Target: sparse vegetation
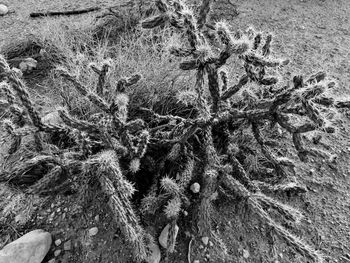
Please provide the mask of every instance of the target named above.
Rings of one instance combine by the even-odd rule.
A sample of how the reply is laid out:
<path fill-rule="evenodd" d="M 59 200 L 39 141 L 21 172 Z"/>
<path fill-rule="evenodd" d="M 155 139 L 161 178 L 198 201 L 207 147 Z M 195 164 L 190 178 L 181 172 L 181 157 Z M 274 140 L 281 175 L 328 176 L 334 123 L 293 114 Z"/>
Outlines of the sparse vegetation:
<path fill-rule="evenodd" d="M 288 80 L 275 76 L 290 60 L 274 58 L 271 54 L 272 34 L 260 32 L 252 28 L 242 31 L 234 29 L 227 22 L 209 22 L 211 0 L 202 0 L 197 17 L 183 1 L 156 0 L 158 13 L 141 21 L 142 31 L 136 31 L 138 38 L 134 45 L 119 38 L 119 47 L 98 46 L 98 52 L 91 47 L 80 47 L 53 70 L 53 82 L 58 85 L 63 103 L 56 113 L 43 117 L 38 110 L 26 84 L 3 56 L 0 56 L 0 91 L 4 99 L 0 105 L 7 110 L 3 126 L 12 142 L 8 151 L 9 159 L 24 149 L 29 152 L 21 164 L 6 165 L 0 172 L 0 181 L 19 188 L 29 195 L 50 195 L 65 192 L 80 192 L 94 182 L 98 182 L 101 190 L 108 198 L 108 204 L 120 229 L 132 248 L 137 262 L 150 258 L 150 247 L 156 238 L 147 231 L 140 219 L 148 214 L 159 214 L 170 225 L 167 248 L 167 254 L 175 251 L 178 221 L 191 220 L 197 235 L 215 240 L 223 258 L 227 252 L 224 242 L 212 231 L 212 219 L 216 200 L 229 198 L 251 210 L 283 240 L 297 251 L 315 262 L 322 262 L 322 255 L 283 226 L 297 225 L 304 217 L 299 211 L 274 199 L 270 194 L 285 192 L 297 194 L 308 191 L 305 186 L 291 180 L 297 162 L 306 162 L 309 156 L 328 156 L 328 153 L 306 147 L 303 143 L 302 134 L 317 130 L 329 133 L 336 131 L 327 118 L 327 113 L 343 107 L 348 107 L 349 103 L 337 101 L 327 94 L 337 84 L 322 71 L 308 77 L 297 75 Z M 278 141 L 273 137 L 280 132 L 290 133 L 298 160 L 280 153 Z M 155 62 L 164 64 L 163 72 L 153 72 Z M 200 185 L 199 195 L 189 189 L 193 182 Z M 139 52 L 146 52 L 149 60 L 141 61 Z M 233 56 L 238 61 L 234 66 L 229 61 Z M 243 75 L 235 79 L 236 73 L 243 71 Z M 30 141 L 23 145 L 22 140 L 29 137 Z M 177 63 L 180 69 L 172 69 Z M 137 198 L 132 198 L 137 190 Z"/>

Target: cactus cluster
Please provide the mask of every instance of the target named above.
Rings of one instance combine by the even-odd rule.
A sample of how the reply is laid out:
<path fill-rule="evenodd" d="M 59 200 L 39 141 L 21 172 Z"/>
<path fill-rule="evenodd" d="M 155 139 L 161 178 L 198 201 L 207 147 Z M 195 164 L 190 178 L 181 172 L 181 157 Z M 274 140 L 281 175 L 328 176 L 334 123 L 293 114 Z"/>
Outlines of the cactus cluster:
<path fill-rule="evenodd" d="M 148 108 L 137 108 L 138 116 L 130 116 L 128 90 L 142 78 L 139 74 L 120 79 L 113 89 L 106 90 L 107 75 L 113 61 L 108 59 L 100 65 L 92 63 L 88 67 L 99 76 L 95 91 L 87 88 L 67 68 L 55 68 L 55 74 L 71 84 L 82 97 L 92 103 L 99 111 L 83 121 L 65 109 L 58 109 L 58 114 L 63 124 L 46 123 L 38 112 L 25 84 L 15 70 L 11 69 L 4 57 L 0 56 L 0 106 L 6 108 L 8 118 L 2 124 L 12 140 L 8 154 L 13 155 L 19 150 L 23 136 L 33 136 L 33 154 L 22 164 L 0 170 L 0 180 L 21 186 L 30 194 L 49 194 L 67 190 L 80 177 L 98 181 L 101 189 L 108 197 L 111 210 L 126 239 L 130 244 L 138 261 L 147 260 L 153 240 L 140 223 L 140 218 L 147 214 L 162 213 L 169 224 L 167 253 L 173 253 L 176 244 L 177 224 L 192 208 L 193 226 L 201 237 L 212 237 L 224 245 L 212 230 L 212 220 L 215 200 L 223 195 L 238 200 L 257 215 L 284 240 L 302 254 L 317 262 L 323 260 L 320 254 L 276 222 L 268 212 L 272 210 L 280 216 L 282 221 L 298 223 L 303 216 L 299 211 L 268 196 L 277 192 L 289 192 L 302 193 L 307 191 L 303 186 L 289 180 L 296 162 L 275 153 L 276 142 L 268 138 L 266 130 L 282 129 L 291 134 L 296 152 L 301 161 L 307 162 L 307 156 L 326 154 L 316 150 L 305 148 L 301 134 L 316 130 L 332 133 L 335 129 L 329 125 L 321 111 L 324 106 L 337 108 L 348 107 L 350 103 L 337 101 L 324 94 L 335 85 L 322 71 L 309 77 L 297 76 L 284 82 L 269 73 L 288 64 L 288 60 L 274 58 L 271 54 L 272 34 L 265 34 L 249 28 L 245 31 L 234 32 L 227 22 L 212 23 L 208 20 L 212 0 L 203 0 L 197 17 L 182 0 L 155 0 L 158 14 L 141 21 L 142 28 L 166 27 L 181 35 L 185 42 L 180 46 L 170 47 L 169 52 L 180 59 L 180 69 L 195 72 L 195 84 L 193 89 L 181 92 L 178 96 L 179 102 L 192 109 L 190 115 L 163 115 Z M 152 184 L 142 198 L 137 211 L 131 199 L 136 189 L 132 179 L 141 174 L 144 168 L 153 173 Z M 230 87 L 229 59 L 234 56 L 240 60 L 244 74 Z M 68 147 L 55 144 L 45 135 L 64 135 L 72 142 Z M 194 182 L 199 191 L 189 191 Z"/>
<path fill-rule="evenodd" d="M 1 171 L 0 181 L 4 181 L 24 187 L 27 194 L 51 194 L 67 190 L 74 182 L 74 178 L 78 175 L 87 176 L 96 180 L 100 183 L 101 189 L 109 198 L 109 204 L 118 225 L 133 248 L 135 260 L 141 261 L 148 258 L 153 238 L 143 228 L 131 202 L 131 198 L 135 190 L 134 185 L 125 178 L 119 164 L 119 159 L 123 158 L 123 162 L 129 162 L 129 169 L 131 173 L 136 173 L 140 167 L 140 160 L 145 155 L 149 141 L 149 133 L 145 128 L 144 122 L 140 119 L 129 121 L 127 116 L 128 97 L 125 93 L 125 87 L 131 86 L 142 78 L 137 74 L 130 77 L 121 79 L 117 84 L 112 96 L 107 100 L 104 88 L 106 80 L 106 76 L 109 66 L 108 62 L 104 63 L 100 70 L 95 64 L 91 65 L 91 69 L 98 74 L 99 78 L 96 90 L 90 91 L 64 68 L 57 68 L 55 73 L 72 83 L 78 92 L 102 111 L 91 116 L 89 120 L 81 120 L 72 116 L 63 108 L 58 110 L 58 115 L 65 125 L 49 124 L 44 122 L 36 108 L 25 84 L 16 73 L 9 66 L 4 57 L 0 56 L 1 93 L 5 96 L 5 101 L 10 117 L 2 122 L 5 130 L 11 137 L 13 141 L 8 152 L 9 156 L 15 154 L 21 146 L 21 139 L 25 136 L 33 136 L 35 155 L 23 163 Z M 60 147 L 42 139 L 42 133 L 68 136 L 73 142 L 70 148 Z M 15 92 L 19 100 L 17 101 L 13 91 Z"/>

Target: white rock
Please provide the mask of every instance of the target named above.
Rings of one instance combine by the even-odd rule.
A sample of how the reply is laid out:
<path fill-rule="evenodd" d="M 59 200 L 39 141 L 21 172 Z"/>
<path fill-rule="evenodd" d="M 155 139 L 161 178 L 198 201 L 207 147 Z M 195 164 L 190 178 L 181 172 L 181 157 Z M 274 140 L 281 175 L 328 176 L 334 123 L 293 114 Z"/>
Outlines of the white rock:
<path fill-rule="evenodd" d="M 43 123 L 51 125 L 56 125 L 63 126 L 65 125 L 63 121 L 59 115 L 58 111 L 54 111 L 52 112 L 51 112 L 42 117 L 42 119 L 41 119 Z"/>
<path fill-rule="evenodd" d="M 0 4 L 0 16 L 6 15 L 8 12 L 8 7 L 3 4 Z"/>
<path fill-rule="evenodd" d="M 199 193 L 200 189 L 200 184 L 198 183 L 193 183 L 190 188 L 190 190 L 194 193 Z"/>
<path fill-rule="evenodd" d="M 329 162 L 332 163 L 336 163 L 338 156 L 336 154 L 332 154 L 329 158 Z"/>
<path fill-rule="evenodd" d="M 62 243 L 61 239 L 56 239 L 58 240 L 54 240 L 56 241 L 54 242 L 56 246 L 62 245 L 60 244 Z"/>
<path fill-rule="evenodd" d="M 209 238 L 207 237 L 202 237 L 202 239 L 201 239 L 204 245 L 207 246 L 209 241 Z"/>
<path fill-rule="evenodd" d="M 89 229 L 89 236 L 95 236 L 98 232 L 98 228 L 96 227 L 92 227 L 94 228 Z"/>
<path fill-rule="evenodd" d="M 161 259 L 161 254 L 159 246 L 156 244 L 152 244 L 150 247 L 151 252 L 152 252 L 150 256 L 146 259 L 147 263 L 159 263 Z"/>
<path fill-rule="evenodd" d="M 26 234 L 18 239 L 7 245 L 0 251 L 0 263 L 41 263 L 44 258 L 49 250 L 52 242 L 51 234 L 40 229 L 34 230 Z"/>
<path fill-rule="evenodd" d="M 168 234 L 170 228 L 170 224 L 169 225 L 168 223 L 162 231 L 159 237 L 159 241 L 160 245 L 164 248 L 167 248 Z M 176 224 L 175 226 L 175 239 L 176 239 L 179 229 L 179 228 Z"/>
<path fill-rule="evenodd" d="M 244 249 L 243 252 L 243 257 L 246 259 L 250 257 L 250 255 L 249 251 Z"/>
<path fill-rule="evenodd" d="M 24 73 L 27 72 L 31 71 L 31 70 L 36 68 L 37 66 L 37 61 L 35 59 L 31 58 L 27 58 L 23 60 L 19 65 L 20 70 Z"/>

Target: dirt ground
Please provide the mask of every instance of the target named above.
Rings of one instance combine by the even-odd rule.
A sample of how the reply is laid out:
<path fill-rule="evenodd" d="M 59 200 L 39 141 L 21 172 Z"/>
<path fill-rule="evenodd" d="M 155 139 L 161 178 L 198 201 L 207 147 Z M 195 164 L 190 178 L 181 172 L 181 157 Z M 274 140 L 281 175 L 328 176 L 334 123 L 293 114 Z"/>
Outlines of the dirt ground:
<path fill-rule="evenodd" d="M 325 71 L 338 83 L 333 92 L 341 99 L 349 98 L 350 86 L 350 53 L 349 49 L 350 39 L 350 0 L 237 0 L 233 1 L 238 7 L 239 15 L 230 21 L 238 28 L 246 29 L 249 25 L 262 31 L 274 33 L 273 51 L 276 55 L 290 58 L 292 62 L 284 70 L 283 74 L 306 75 L 320 71 Z M 345 111 L 334 117 L 336 134 L 322 134 L 321 144 L 312 146 L 338 156 L 335 166 L 326 159 L 313 159 L 308 163 L 301 164 L 297 167 L 296 180 L 306 186 L 309 191 L 302 196 L 295 197 L 279 196 L 278 198 L 303 212 L 305 218 L 297 228 L 293 228 L 294 233 L 323 254 L 326 262 L 350 262 L 350 167 L 349 163 L 350 153 L 349 114 Z M 51 232 L 55 239 L 73 240 L 73 250 L 64 251 L 56 257 L 57 262 L 115 262 L 122 263 L 131 262 L 130 253 L 121 239 L 106 206 L 99 207 L 97 202 L 93 202 L 85 207 L 74 206 L 74 197 L 56 197 L 51 207 L 52 200 L 47 200 L 46 208 L 39 212 L 27 227 L 18 231 L 41 227 Z M 305 258 L 286 246 L 283 242 L 276 237 L 248 211 L 241 213 L 241 208 L 233 206 L 231 201 L 221 202 L 216 223 L 218 232 L 226 243 L 231 257 L 224 262 L 274 262 L 308 262 Z M 0 47 L 39 29 L 45 19 L 29 19 L 28 14 L 33 11 L 48 9 L 60 9 L 81 8 L 98 5 L 106 6 L 113 5 L 116 1 L 81 0 L 73 2 L 66 0 L 53 1 L 45 0 L 10 0 L 2 2 L 16 12 L 0 18 Z M 201 262 L 220 262 L 211 253 L 215 248 L 203 246 L 200 240 L 192 242 L 191 262 L 197 258 Z M 169 258 L 169 262 L 187 262 L 187 250 L 189 238 L 181 232 L 175 254 Z M 93 241 L 86 237 L 87 230 L 94 225 L 100 230 Z M 285 150 L 293 153 L 296 159 L 288 138 L 285 144 Z M 53 252 L 59 248 L 53 248 L 47 257 L 45 262 L 54 257 Z M 75 20 L 84 19 L 83 14 L 69 19 Z M 312 145 L 311 135 L 305 139 Z M 153 230 L 158 234 L 162 227 Z M 96 193 L 98 201 L 102 198 Z"/>

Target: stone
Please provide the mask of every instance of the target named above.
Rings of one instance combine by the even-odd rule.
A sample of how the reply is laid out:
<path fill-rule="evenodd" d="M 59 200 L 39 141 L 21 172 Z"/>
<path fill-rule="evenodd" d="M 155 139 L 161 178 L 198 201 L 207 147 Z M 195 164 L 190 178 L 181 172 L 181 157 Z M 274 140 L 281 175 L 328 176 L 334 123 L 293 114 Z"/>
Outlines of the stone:
<path fill-rule="evenodd" d="M 8 12 L 9 11 L 7 6 L 3 4 L 0 4 L 0 16 L 3 16 L 7 14 Z"/>
<path fill-rule="evenodd" d="M 96 221 L 94 222 L 99 222 L 99 218 L 100 220 L 99 215 L 96 215 L 94 219 Z"/>
<path fill-rule="evenodd" d="M 54 256 L 57 257 L 60 255 L 61 251 L 62 250 L 55 250 L 54 252 Z"/>
<path fill-rule="evenodd" d="M 200 263 L 200 261 L 198 260 L 194 260 L 193 263 Z"/>
<path fill-rule="evenodd" d="M 55 263 L 55 259 L 52 259 L 47 262 L 49 263 Z"/>
<path fill-rule="evenodd" d="M 64 250 L 67 251 L 68 251 L 72 249 L 72 245 L 71 240 L 68 240 L 68 241 L 64 243 Z"/>
<path fill-rule="evenodd" d="M 207 237 L 202 237 L 202 239 L 201 239 L 204 245 L 207 246 L 209 242 L 209 238 Z"/>
<path fill-rule="evenodd" d="M 51 112 L 42 117 L 42 119 L 41 119 L 43 123 L 53 125 L 58 125 L 63 126 L 65 125 L 63 121 L 59 115 L 58 111 L 54 111 L 52 112 Z"/>
<path fill-rule="evenodd" d="M 94 228 L 89 229 L 89 236 L 95 236 L 98 232 L 98 228 L 96 227 L 92 227 Z"/>
<path fill-rule="evenodd" d="M 166 249 L 167 248 L 168 234 L 170 228 L 170 224 L 167 224 L 162 231 L 159 237 L 159 242 L 162 247 Z M 179 228 L 176 224 L 175 227 L 175 241 L 177 236 L 179 229 Z"/>
<path fill-rule="evenodd" d="M 5 246 L 0 252 L 0 263 L 9 263 L 7 262 L 16 263 L 41 263 L 44 258 L 48 252 L 50 248 L 52 241 L 51 234 L 41 229 L 37 229 L 30 232 L 26 234 L 14 241 Z"/>
<path fill-rule="evenodd" d="M 200 191 L 200 184 L 198 183 L 193 183 L 190 188 L 190 190 L 194 193 L 199 193 Z"/>
<path fill-rule="evenodd" d="M 23 60 L 19 65 L 20 70 L 24 73 L 29 72 L 33 69 L 35 69 L 37 66 L 37 61 L 35 59 L 31 58 L 27 58 Z"/>
<path fill-rule="evenodd" d="M 56 239 L 58 240 L 54 240 L 56 241 L 54 242 L 56 246 L 62 245 L 60 244 L 62 243 L 61 239 Z"/>
<path fill-rule="evenodd" d="M 250 257 L 250 254 L 248 250 L 244 249 L 243 252 L 243 257 L 246 259 Z"/>
<path fill-rule="evenodd" d="M 336 163 L 337 157 L 339 157 L 335 154 L 331 155 L 329 158 L 329 162 L 332 163 Z"/>
<path fill-rule="evenodd" d="M 156 244 L 152 244 L 149 249 L 150 249 L 151 253 L 149 257 L 146 260 L 147 263 L 159 263 L 161 259 L 161 254 L 159 246 Z"/>

